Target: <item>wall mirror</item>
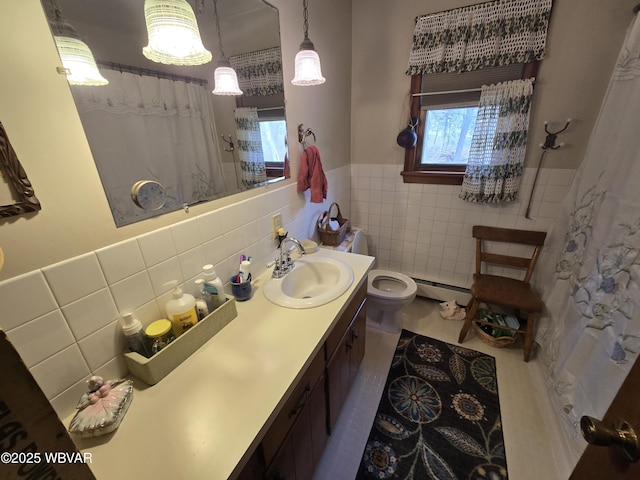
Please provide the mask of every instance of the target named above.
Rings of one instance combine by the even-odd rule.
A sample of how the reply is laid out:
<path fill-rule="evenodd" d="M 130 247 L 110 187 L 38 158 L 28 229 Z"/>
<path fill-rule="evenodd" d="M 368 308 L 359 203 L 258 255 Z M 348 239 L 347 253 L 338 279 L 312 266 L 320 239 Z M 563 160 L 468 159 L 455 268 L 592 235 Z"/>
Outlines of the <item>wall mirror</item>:
<path fill-rule="evenodd" d="M 157 63 L 146 58 L 141 51 L 149 43 L 144 13 L 145 0 L 40 0 L 54 36 L 59 33 L 59 21 L 64 20 L 90 49 L 102 75 L 110 83 L 101 86 L 69 85 L 101 179 L 116 225 L 121 226 L 242 191 L 282 179 L 286 154 L 286 125 L 278 10 L 263 0 L 217 0 L 218 23 L 214 15 L 214 0 L 185 0 L 194 11 L 203 45 L 213 56 L 212 61 L 202 65 L 180 66 Z M 213 96 L 214 72 L 222 51 L 237 72 L 243 94 L 239 96 Z"/>

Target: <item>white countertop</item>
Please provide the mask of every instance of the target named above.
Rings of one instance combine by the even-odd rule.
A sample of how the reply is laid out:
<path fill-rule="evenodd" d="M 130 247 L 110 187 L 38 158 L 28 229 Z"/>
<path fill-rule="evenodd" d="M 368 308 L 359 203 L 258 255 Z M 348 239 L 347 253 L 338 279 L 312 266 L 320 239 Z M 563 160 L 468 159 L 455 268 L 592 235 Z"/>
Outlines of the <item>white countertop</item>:
<path fill-rule="evenodd" d="M 99 480 L 111 478 L 146 478 L 225 479 L 237 474 L 273 422 L 278 411 L 289 396 L 293 385 L 322 346 L 329 332 L 366 277 L 374 262 L 372 257 L 321 249 L 312 256 L 328 256 L 339 259 L 350 265 L 354 273 L 354 282 L 344 294 L 334 301 L 319 307 L 298 310 L 275 306 L 264 297 L 261 286 L 270 276 L 270 271 L 253 280 L 254 292 L 251 300 L 237 303 L 238 316 L 227 326 L 156 385 L 149 387 L 134 377 L 134 395 L 132 404 L 119 427 L 113 434 L 93 439 L 73 438 L 78 448 L 92 455 L 91 470 Z M 63 422 L 69 424 L 71 416 Z"/>

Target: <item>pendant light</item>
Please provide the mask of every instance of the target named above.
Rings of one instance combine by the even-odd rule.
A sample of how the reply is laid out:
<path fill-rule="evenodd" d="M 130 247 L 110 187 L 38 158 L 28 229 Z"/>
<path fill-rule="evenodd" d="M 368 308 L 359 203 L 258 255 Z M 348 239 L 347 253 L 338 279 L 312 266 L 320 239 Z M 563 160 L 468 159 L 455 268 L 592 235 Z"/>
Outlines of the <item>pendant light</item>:
<path fill-rule="evenodd" d="M 72 85 L 99 86 L 109 84 L 108 80 L 103 77 L 99 71 L 92 53 L 90 49 L 80 38 L 76 31 L 63 16 L 59 5 L 56 0 L 52 0 L 50 4 L 53 16 L 49 20 L 50 27 L 62 62 L 67 80 Z"/>
<path fill-rule="evenodd" d="M 203 46 L 194 12 L 190 5 L 184 0 L 145 0 L 144 7 L 145 19 L 148 35 L 148 45 L 142 49 L 144 56 L 154 62 L 173 65 L 199 65 L 211 62 L 212 54 Z"/>
<path fill-rule="evenodd" d="M 322 76 L 320 60 L 313 44 L 308 37 L 308 0 L 303 0 L 304 38 L 299 50 L 295 58 L 295 74 L 291 84 L 298 86 L 306 86 L 319 85 L 325 83 L 326 79 Z"/>
<path fill-rule="evenodd" d="M 243 93 L 239 86 L 236 72 L 232 67 L 224 52 L 222 45 L 218 11 L 217 8 L 217 0 L 213 0 L 214 4 L 214 17 L 216 26 L 220 58 L 214 73 L 214 90 L 211 92 L 215 95 L 231 96 L 242 95 Z"/>

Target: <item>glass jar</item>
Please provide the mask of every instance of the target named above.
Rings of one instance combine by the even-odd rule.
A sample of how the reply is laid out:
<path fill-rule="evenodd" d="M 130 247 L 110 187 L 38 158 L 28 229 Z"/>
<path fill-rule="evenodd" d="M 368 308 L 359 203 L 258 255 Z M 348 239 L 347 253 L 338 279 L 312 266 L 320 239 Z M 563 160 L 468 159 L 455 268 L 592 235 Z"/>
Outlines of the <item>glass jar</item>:
<path fill-rule="evenodd" d="M 153 322 L 145 329 L 145 333 L 148 338 L 152 353 L 154 354 L 160 351 L 175 339 L 172 327 L 172 323 L 166 319 L 162 319 Z"/>

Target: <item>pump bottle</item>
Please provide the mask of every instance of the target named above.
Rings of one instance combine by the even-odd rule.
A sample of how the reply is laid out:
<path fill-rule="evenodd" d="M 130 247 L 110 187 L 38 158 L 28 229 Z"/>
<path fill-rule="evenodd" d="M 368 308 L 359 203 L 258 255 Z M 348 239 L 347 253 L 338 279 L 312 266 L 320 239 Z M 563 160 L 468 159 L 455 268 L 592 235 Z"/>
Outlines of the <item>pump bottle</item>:
<path fill-rule="evenodd" d="M 172 323 L 175 336 L 177 337 L 197 323 L 198 319 L 197 315 L 195 298 L 191 295 L 183 292 L 181 288 L 177 285 L 177 281 L 173 281 L 169 283 L 173 286 L 172 299 L 166 303 L 166 311 L 168 318 Z"/>
<path fill-rule="evenodd" d="M 123 315 L 123 320 L 122 329 L 124 334 L 131 349 L 132 350 L 148 358 L 151 357 L 151 353 L 143 329 L 141 322 L 130 313 Z"/>

